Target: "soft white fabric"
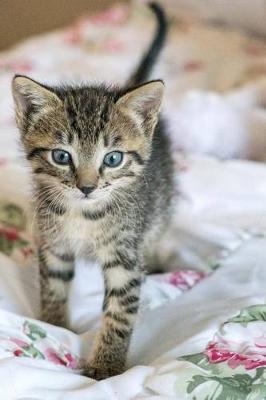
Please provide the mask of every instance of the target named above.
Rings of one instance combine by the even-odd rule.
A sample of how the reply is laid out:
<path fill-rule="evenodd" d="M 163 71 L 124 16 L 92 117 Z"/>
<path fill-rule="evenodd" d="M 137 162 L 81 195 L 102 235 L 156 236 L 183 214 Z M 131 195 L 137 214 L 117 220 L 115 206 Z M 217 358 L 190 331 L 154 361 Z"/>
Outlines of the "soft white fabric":
<path fill-rule="evenodd" d="M 265 159 L 265 83 L 263 78 L 240 89 L 234 88 L 264 75 L 265 44 L 244 34 L 201 25 L 194 21 L 181 21 L 172 25 L 169 41 L 153 77 L 164 77 L 167 86 L 164 112 L 169 123 L 175 160 L 180 170 L 179 183 L 180 196 L 170 233 L 162 245 L 161 256 L 166 266 L 176 272 L 148 277 L 143 289 L 142 304 L 129 355 L 129 370 L 122 375 L 100 382 L 95 382 L 78 374 L 77 362 L 89 355 L 94 335 L 100 324 L 100 311 L 103 294 L 101 276 L 97 266 L 89 266 L 80 261 L 77 265 L 77 275 L 72 288 L 69 309 L 72 327 L 78 334 L 45 324 L 37 320 L 39 309 L 39 289 L 37 263 L 31 256 L 30 244 L 32 219 L 28 218 L 28 232 L 4 228 L 0 223 L 0 244 L 4 249 L 0 256 L 0 398 L 6 400 L 113 399 L 117 400 L 192 399 L 195 393 L 188 393 L 187 386 L 203 369 L 203 365 L 192 366 L 176 357 L 207 351 L 209 343 L 222 337 L 220 324 L 239 313 L 242 308 L 265 303 L 266 258 L 265 245 L 266 168 L 264 164 L 247 161 L 223 161 L 213 158 L 194 156 L 184 157 L 179 153 L 211 154 L 222 160 L 231 157 Z M 86 17 L 65 30 L 33 39 L 0 56 L 0 212 L 5 204 L 14 204 L 27 209 L 29 195 L 29 180 L 16 146 L 18 134 L 14 124 L 10 82 L 15 71 L 47 82 L 92 80 L 97 79 L 123 83 L 136 63 L 136 52 L 140 56 L 150 39 L 154 25 L 150 12 L 138 7 L 130 9 L 123 5 L 94 18 Z M 242 329 L 240 345 L 251 342 L 259 330 L 266 337 L 266 322 L 255 320 L 250 329 Z M 232 377 L 235 369 L 225 368 L 225 361 L 212 365 L 211 358 L 206 372 L 225 370 L 224 376 Z M 203 394 L 196 388 L 197 399 L 204 400 L 213 393 L 209 381 Z M 247 374 L 246 368 L 241 365 L 237 373 Z M 233 336 L 240 332 L 239 327 L 233 326 Z M 134 53 L 131 42 L 136 44 Z M 173 262 L 172 253 L 177 255 Z"/>
<path fill-rule="evenodd" d="M 171 371 L 171 379 L 178 378 L 175 361 L 177 356 L 202 351 L 214 335 L 221 323 L 244 307 L 265 302 L 266 258 L 264 233 L 266 226 L 264 209 L 266 200 L 266 169 L 264 165 L 241 161 L 220 162 L 213 159 L 200 158 L 187 160 L 187 169 L 180 175 L 181 190 L 183 197 L 175 222 L 183 227 L 178 235 L 186 230 L 186 241 L 176 238 L 176 244 L 182 243 L 183 256 L 188 268 L 201 267 L 208 269 L 206 253 L 220 264 L 220 268 L 184 295 L 176 288 L 149 276 L 143 290 L 143 305 L 134 334 L 128 362 L 134 366 L 121 376 L 96 383 L 69 370 L 45 360 L 5 356 L 3 350 L 0 359 L 1 396 L 6 399 L 36 398 L 43 399 L 78 398 L 109 399 L 151 399 L 157 394 L 170 396 L 173 387 L 160 378 L 164 367 Z M 100 274 L 96 266 L 91 268 L 79 262 L 70 305 L 70 311 L 73 328 L 83 333 L 79 336 L 66 330 L 38 322 L 51 336 L 50 341 L 63 344 L 75 355 L 86 358 L 91 348 L 92 340 L 99 323 L 100 308 L 102 299 L 102 286 Z M 33 267 L 17 265 L 5 256 L 1 254 L 0 309 L 0 337 L 18 336 L 25 316 L 32 318 L 38 316 L 38 285 L 35 262 Z M 0 169 L 4 175 L 12 176 L 11 171 L 19 168 L 6 165 Z M 6 183 L 6 200 L 13 189 L 11 181 Z M 252 190 L 244 184 L 252 181 Z M 177 267 L 181 268 L 185 265 L 180 261 Z"/>
<path fill-rule="evenodd" d="M 167 42 L 152 77 L 165 79 L 166 89 L 163 112 L 166 118 L 175 149 L 191 153 L 213 155 L 223 159 L 232 157 L 264 160 L 266 146 L 265 73 L 266 50 L 264 41 L 235 30 L 201 24 L 195 19 L 178 19 L 172 21 Z M 27 74 L 33 78 L 45 83 L 72 82 L 93 82 L 124 83 L 150 43 L 154 30 L 154 17 L 148 9 L 143 6 L 137 6 L 133 3 L 132 7 L 123 4 L 95 17 L 85 16 L 71 26 L 63 30 L 34 38 L 0 55 L 0 153 L 10 157 L 14 155 L 13 149 L 18 140 L 17 132 L 14 126 L 14 113 L 10 85 L 14 73 Z M 240 90 L 236 88 L 248 85 Z"/>
<path fill-rule="evenodd" d="M 222 94 L 216 92 L 212 92 L 196 90 L 191 90 L 185 93 L 180 99 L 179 104 L 175 104 L 175 108 L 170 105 L 166 112 L 170 123 L 170 127 L 174 133 L 174 144 L 177 148 L 187 153 L 206 154 L 214 155 L 221 159 L 232 158 L 245 158 L 264 161 L 266 157 L 266 112 L 264 108 L 266 101 L 266 80 L 261 80 L 256 83 L 250 84 L 243 88 Z"/>

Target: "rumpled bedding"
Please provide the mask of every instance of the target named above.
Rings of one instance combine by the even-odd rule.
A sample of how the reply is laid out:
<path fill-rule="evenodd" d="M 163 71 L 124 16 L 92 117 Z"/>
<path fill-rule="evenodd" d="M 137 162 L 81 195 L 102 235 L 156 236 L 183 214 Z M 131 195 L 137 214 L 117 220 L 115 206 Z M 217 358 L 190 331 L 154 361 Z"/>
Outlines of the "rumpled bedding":
<path fill-rule="evenodd" d="M 164 109 L 173 143 L 179 198 L 173 217 L 173 225 L 160 250 L 161 257 L 165 260 L 165 273 L 147 276 L 142 292 L 142 303 L 128 358 L 128 369 L 124 374 L 98 382 L 80 375 L 79 365 L 88 357 L 95 333 L 99 327 L 103 289 L 99 267 L 80 260 L 76 263 L 77 275 L 71 289 L 69 309 L 72 330 L 61 329 L 39 321 L 39 284 L 32 230 L 34 215 L 30 209 L 30 186 L 29 173 L 17 144 L 18 134 L 15 127 L 9 81 L 14 73 L 26 74 L 46 82 L 103 80 L 122 83 L 134 67 L 151 38 L 154 25 L 153 18 L 144 5 L 134 3 L 131 7 L 120 4 L 97 16 L 85 16 L 66 29 L 32 39 L 0 55 L 0 332 L 0 399 L 58 399 L 129 400 L 133 399 L 266 400 L 266 266 L 266 165 L 255 160 L 263 160 L 265 141 L 264 81 L 266 48 L 264 41 L 251 38 L 244 34 L 187 20 L 172 19 L 169 42 L 153 75 L 165 79 L 167 89 Z"/>

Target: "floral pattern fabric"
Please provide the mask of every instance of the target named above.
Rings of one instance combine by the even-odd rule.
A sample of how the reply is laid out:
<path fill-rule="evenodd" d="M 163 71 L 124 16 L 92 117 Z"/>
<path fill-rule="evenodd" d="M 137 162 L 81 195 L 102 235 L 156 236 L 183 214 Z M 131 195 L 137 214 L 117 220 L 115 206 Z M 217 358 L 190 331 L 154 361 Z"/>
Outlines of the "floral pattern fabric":
<path fill-rule="evenodd" d="M 164 378 L 173 383 L 169 393 L 174 393 L 177 399 L 200 400 L 262 400 L 266 398 L 266 305 L 256 305 L 244 309 L 237 315 L 223 323 L 213 339 L 206 345 L 206 349 L 200 353 L 186 355 L 179 357 L 177 363 L 167 370 L 167 373 L 161 375 L 162 390 L 164 387 Z M 162 394 L 164 391 L 154 390 L 152 379 L 147 385 L 158 394 Z"/>
<path fill-rule="evenodd" d="M 58 365 L 62 365 L 68 368 L 77 369 L 79 361 L 77 357 L 73 355 L 62 345 L 50 335 L 41 327 L 36 323 L 25 320 L 22 325 L 17 327 L 16 332 L 16 336 L 12 336 L 6 337 L 6 335 L 0 331 L 0 358 L 13 356 L 18 357 L 26 357 L 48 361 Z"/>
<path fill-rule="evenodd" d="M 229 319 L 221 325 L 218 331 L 202 352 L 179 357 L 176 362 L 171 364 L 166 373 L 158 371 L 157 379 L 162 383 L 156 388 L 153 383 L 154 377 L 146 381 L 146 387 L 158 395 L 166 394 L 167 389 L 164 380 L 170 384 L 167 394 L 174 394 L 176 399 L 201 400 L 261 400 L 266 399 L 266 305 L 256 305 L 245 308 L 237 315 Z M 71 369 L 76 370 L 84 362 L 71 352 L 37 323 L 27 320 L 21 320 L 21 325 L 16 327 L 16 336 L 11 335 L 7 337 L 0 331 L 0 359 L 7 357 L 21 357 L 32 358 L 45 361 Z"/>
<path fill-rule="evenodd" d="M 89 393 L 91 382 L 80 377 L 79 387 L 73 379 L 72 390 L 81 390 L 80 398 L 119 398 L 129 400 L 149 398 L 201 400 L 266 400 L 266 306 L 260 304 L 245 308 L 226 321 L 214 335 L 206 336 L 200 350 L 191 354 L 187 348 L 182 356 L 171 356 L 169 365 L 164 361 L 160 367 L 155 362 L 129 371 L 123 375 L 97 386 L 100 392 Z M 121 3 L 98 16 L 85 16 L 66 29 L 31 40 L 6 53 L 0 54 L 0 169 L 5 168 L 8 162 L 18 162 L 10 84 L 13 73 L 29 74 L 39 80 L 56 82 L 64 80 L 103 80 L 123 83 L 136 63 L 136 54 L 141 55 L 149 42 L 153 32 L 153 19 L 147 9 L 140 5 L 131 7 Z M 169 42 L 158 67 L 166 82 L 167 90 L 165 103 L 170 125 L 176 123 L 171 117 L 180 99 L 179 94 L 194 87 L 223 92 L 259 77 L 265 76 L 266 47 L 264 41 L 253 38 L 245 34 L 210 26 L 203 26 L 190 20 L 178 21 L 172 19 Z M 42 382 L 43 386 L 47 385 L 50 399 L 64 398 L 66 383 L 72 379 L 86 353 L 81 336 L 75 336 L 74 342 L 58 339 L 64 336 L 58 327 L 51 331 L 39 321 L 13 315 L 12 324 L 7 328 L 7 316 L 1 313 L 0 338 L 0 358 L 1 396 L 6 399 L 30 398 L 42 398 L 42 393 L 31 392 L 22 385 L 29 381 L 22 368 L 19 374 L 19 361 L 33 361 L 32 366 L 39 365 L 41 379 L 50 368 L 49 382 Z M 182 335 L 175 329 L 177 297 L 184 301 L 193 293 L 198 291 L 223 268 L 222 262 L 242 249 L 254 239 L 251 233 L 242 227 L 227 235 L 223 226 L 214 235 L 208 224 L 205 232 L 199 223 L 200 228 L 211 243 L 218 243 L 219 253 L 207 250 L 204 254 L 207 267 L 204 273 L 201 263 L 198 272 L 186 267 L 181 263 L 174 272 L 148 277 L 145 289 L 146 313 L 151 312 L 155 323 L 160 310 L 166 310 L 171 307 L 171 322 L 164 326 L 164 317 L 159 321 L 162 325 L 162 330 L 154 342 L 155 354 L 169 330 L 173 332 L 169 347 L 175 347 L 175 339 Z M 14 294 L 18 292 L 17 312 L 26 315 L 29 310 L 23 302 L 28 286 L 19 289 L 25 269 L 21 273 L 23 261 L 31 261 L 34 254 L 33 241 L 27 230 L 23 206 L 1 192 L 0 207 L 0 247 L 1 269 L 6 271 L 7 257 L 17 266 L 19 279 L 13 285 L 13 280 L 1 282 L 1 304 L 14 311 L 13 298 L 6 304 L 2 301 L 8 289 Z M 184 177 L 190 173 L 191 163 L 180 158 L 180 141 L 172 134 L 174 156 L 177 168 Z M 68 378 L 63 380 L 62 389 L 58 389 L 53 368 L 60 366 L 68 373 Z M 15 381 L 3 379 L 9 360 L 17 367 Z M 18 396 L 9 396 L 5 393 L 12 389 L 22 387 Z M 256 169 L 252 178 L 244 177 L 245 181 L 253 181 L 262 172 Z M 204 171 L 214 171 L 216 176 L 215 165 L 209 164 Z M 204 190 L 208 190 L 209 176 L 205 175 Z M 225 195 L 217 190 L 215 201 Z M 258 184 L 258 192 L 262 199 L 262 184 Z M 196 196 L 201 204 L 207 201 L 204 197 Z M 195 234 L 196 212 L 193 219 L 193 234 Z M 214 206 L 207 203 L 204 213 Z M 196 174 L 194 178 L 198 185 L 201 181 Z M 234 183 L 230 188 L 230 198 L 232 198 Z M 84 342 L 91 344 L 90 335 Z M 151 323 L 146 332 L 153 330 Z M 75 310 L 78 314 L 80 307 L 79 303 Z M 78 315 L 79 320 L 83 320 L 84 315 Z M 134 41 L 136 51 L 131 50 Z M 74 352 L 71 345 L 77 343 Z M 185 209 L 184 214 L 189 214 L 190 210 Z M 228 281 L 233 281 L 228 272 Z M 228 207 L 222 203 L 221 209 Z M 198 257 L 194 264 L 200 263 Z M 219 189 L 222 184 L 219 178 Z M 143 346 L 142 353 L 147 349 Z"/>
<path fill-rule="evenodd" d="M 204 400 L 236 400 L 241 399 L 256 400 L 263 400 L 266 394 L 266 304 L 244 308 L 239 314 L 223 323 L 211 342 L 207 345 L 205 350 L 201 353 L 186 355 L 179 357 L 175 368 L 169 369 L 167 373 L 177 377 L 173 383 L 174 393 L 181 398 Z M 6 338 L 0 331 L 0 358 L 13 356 L 18 357 L 29 357 L 48 361 L 57 365 L 61 365 L 71 369 L 77 369 L 81 361 L 64 346 L 48 334 L 46 330 L 36 323 L 25 320 L 17 331 L 17 335 Z"/>
<path fill-rule="evenodd" d="M 26 221 L 23 209 L 17 205 L 13 203 L 7 203 L 2 201 L 0 204 L 0 252 L 1 252 L 10 257 L 15 261 L 22 263 L 26 260 L 33 255 L 33 248 L 29 236 L 26 231 Z"/>

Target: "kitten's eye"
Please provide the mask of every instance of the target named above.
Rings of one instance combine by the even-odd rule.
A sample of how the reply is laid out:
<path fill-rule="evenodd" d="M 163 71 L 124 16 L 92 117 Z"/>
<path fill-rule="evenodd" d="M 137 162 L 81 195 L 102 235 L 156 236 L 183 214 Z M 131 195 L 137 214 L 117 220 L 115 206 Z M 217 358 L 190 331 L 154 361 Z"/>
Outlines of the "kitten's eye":
<path fill-rule="evenodd" d="M 115 151 L 108 153 L 104 158 L 104 164 L 109 167 L 116 167 L 120 165 L 123 159 L 123 153 L 119 151 Z"/>
<path fill-rule="evenodd" d="M 52 149 L 52 157 L 54 162 L 61 165 L 66 165 L 70 164 L 71 160 L 71 156 L 67 151 L 58 149 L 54 149 L 53 151 Z"/>

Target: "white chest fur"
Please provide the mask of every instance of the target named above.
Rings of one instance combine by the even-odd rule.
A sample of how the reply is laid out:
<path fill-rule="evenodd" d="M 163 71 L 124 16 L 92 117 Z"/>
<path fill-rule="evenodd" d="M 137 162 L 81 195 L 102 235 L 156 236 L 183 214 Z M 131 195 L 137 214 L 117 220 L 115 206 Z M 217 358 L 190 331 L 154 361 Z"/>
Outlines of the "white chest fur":
<path fill-rule="evenodd" d="M 86 219 L 82 214 L 81 210 L 71 210 L 64 214 L 61 218 L 60 230 L 58 233 L 58 238 L 59 240 L 65 248 L 65 250 L 70 252 L 79 257 L 85 256 L 92 255 L 95 243 L 95 239 L 99 233 L 99 222 Z"/>

